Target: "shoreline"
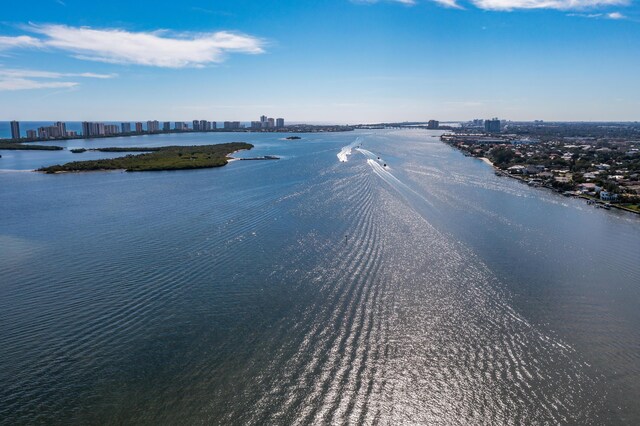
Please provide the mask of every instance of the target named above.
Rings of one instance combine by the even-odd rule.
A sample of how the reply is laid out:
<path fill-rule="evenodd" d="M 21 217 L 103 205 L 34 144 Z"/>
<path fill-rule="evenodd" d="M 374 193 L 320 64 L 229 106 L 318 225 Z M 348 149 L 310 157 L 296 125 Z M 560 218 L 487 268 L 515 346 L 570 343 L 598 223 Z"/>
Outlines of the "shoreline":
<path fill-rule="evenodd" d="M 0 138 L 0 151 L 3 144 L 11 145 L 20 144 L 51 143 L 79 140 L 94 140 L 116 138 L 124 138 L 140 136 L 153 136 L 177 134 L 190 134 L 229 133 L 255 133 L 278 134 L 288 134 L 339 133 L 355 131 L 355 127 L 337 125 L 333 126 L 301 126 L 270 130 L 245 128 L 243 129 L 220 129 L 201 131 L 185 130 L 171 130 L 167 131 L 134 133 L 135 132 L 109 135 L 97 135 L 86 137 L 82 135 L 74 136 L 69 136 L 47 139 L 32 139 L 22 138 L 18 139 L 6 138 Z M 6 149 L 19 150 L 37 150 L 40 148 L 13 148 L 6 148 Z M 43 145 L 35 145 L 38 146 L 47 146 L 47 149 L 55 150 L 55 146 Z"/>
<path fill-rule="evenodd" d="M 602 206 L 608 205 L 609 207 L 638 215 L 640 215 L 640 211 L 633 210 L 626 207 L 611 203 L 592 197 L 587 196 L 583 194 L 573 194 L 569 195 L 572 198 L 578 198 L 588 200 L 594 202 L 596 207 L 603 208 Z M 508 173 L 494 165 L 487 157 L 473 157 L 492 167 L 496 173 L 496 175 L 507 177 L 520 181 L 520 182 L 529 186 L 527 180 L 523 177 Z M 534 187 L 548 190 L 558 195 L 564 195 L 556 189 L 547 186 L 542 185 Z"/>

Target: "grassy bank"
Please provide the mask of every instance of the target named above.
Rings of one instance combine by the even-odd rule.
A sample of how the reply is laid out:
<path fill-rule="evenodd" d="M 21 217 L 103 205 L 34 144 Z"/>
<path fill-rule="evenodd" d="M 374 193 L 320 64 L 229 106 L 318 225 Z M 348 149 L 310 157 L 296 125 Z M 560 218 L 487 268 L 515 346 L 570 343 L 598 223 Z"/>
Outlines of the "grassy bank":
<path fill-rule="evenodd" d="M 31 145 L 19 143 L 5 142 L 0 142 L 0 150 L 33 150 L 54 151 L 63 150 L 63 148 L 58 146 L 44 145 Z"/>
<path fill-rule="evenodd" d="M 228 161 L 227 156 L 235 151 L 254 148 L 251 144 L 237 142 L 213 145 L 195 146 L 173 146 L 157 148 L 103 148 L 99 151 L 108 152 L 126 152 L 130 151 L 147 152 L 142 154 L 132 155 L 111 159 L 77 161 L 38 169 L 38 171 L 49 173 L 93 171 L 106 170 L 147 171 L 182 170 L 218 167 L 226 165 Z"/>

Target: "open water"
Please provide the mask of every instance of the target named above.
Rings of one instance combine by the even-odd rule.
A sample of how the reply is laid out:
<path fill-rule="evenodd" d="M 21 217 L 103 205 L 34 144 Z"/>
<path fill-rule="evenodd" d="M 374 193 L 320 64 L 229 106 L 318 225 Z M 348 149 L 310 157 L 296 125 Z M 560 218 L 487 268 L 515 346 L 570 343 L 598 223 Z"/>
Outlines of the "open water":
<path fill-rule="evenodd" d="M 65 147 L 189 145 L 245 140 L 257 147 L 238 156 L 279 155 L 280 161 L 237 161 L 218 169 L 147 173 L 104 172 L 46 175 L 27 171 L 41 166 L 106 155 L 95 153 L 0 151 L 0 368 L 0 423 L 250 424 L 639 424 L 640 412 L 640 217 L 617 211 L 606 211 L 495 175 L 490 167 L 439 142 L 438 133 L 416 129 L 302 135 L 301 141 L 287 141 L 277 134 L 189 134 L 65 142 Z"/>

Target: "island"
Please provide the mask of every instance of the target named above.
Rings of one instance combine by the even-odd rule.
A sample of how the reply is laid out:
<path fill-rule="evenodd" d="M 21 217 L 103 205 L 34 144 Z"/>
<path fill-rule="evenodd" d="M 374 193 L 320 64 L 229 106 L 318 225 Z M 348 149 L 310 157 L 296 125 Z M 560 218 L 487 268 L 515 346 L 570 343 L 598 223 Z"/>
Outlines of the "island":
<path fill-rule="evenodd" d="M 59 146 L 45 145 L 32 145 L 26 144 L 19 142 L 10 142 L 0 141 L 0 150 L 29 150 L 33 151 L 37 150 L 48 151 L 59 151 L 65 149 Z"/>
<path fill-rule="evenodd" d="M 285 139 L 287 140 L 299 140 L 302 138 L 298 136 L 290 136 Z"/>
<path fill-rule="evenodd" d="M 229 155 L 237 151 L 253 149 L 253 145 L 241 142 L 196 146 L 173 146 L 149 148 L 140 147 L 114 148 L 101 148 L 96 150 L 104 152 L 142 152 L 136 155 L 130 154 L 119 158 L 81 161 L 76 161 L 64 164 L 40 168 L 36 171 L 48 173 L 81 172 L 93 171 L 122 170 L 130 172 L 179 170 L 197 169 L 219 167 L 226 165 L 229 159 Z"/>

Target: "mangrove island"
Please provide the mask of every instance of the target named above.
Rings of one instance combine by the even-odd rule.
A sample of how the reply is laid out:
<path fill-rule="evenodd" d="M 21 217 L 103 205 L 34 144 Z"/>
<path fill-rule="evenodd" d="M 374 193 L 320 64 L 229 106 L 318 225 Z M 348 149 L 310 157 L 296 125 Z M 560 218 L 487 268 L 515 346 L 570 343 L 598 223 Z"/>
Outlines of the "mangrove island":
<path fill-rule="evenodd" d="M 142 147 L 138 148 L 131 147 L 123 148 L 101 148 L 97 150 L 104 152 L 142 152 L 136 155 L 130 154 L 119 158 L 82 161 L 76 161 L 60 165 L 44 167 L 36 171 L 51 173 L 97 171 L 116 170 L 123 170 L 131 172 L 181 170 L 221 167 L 228 163 L 228 155 L 234 152 L 254 148 L 251 144 L 239 142 L 221 144 L 196 146 L 174 146 L 147 148 Z"/>

